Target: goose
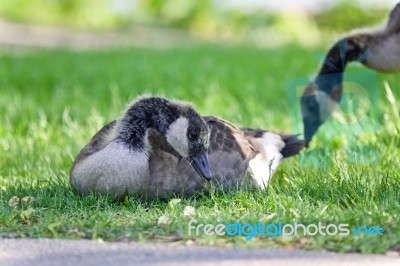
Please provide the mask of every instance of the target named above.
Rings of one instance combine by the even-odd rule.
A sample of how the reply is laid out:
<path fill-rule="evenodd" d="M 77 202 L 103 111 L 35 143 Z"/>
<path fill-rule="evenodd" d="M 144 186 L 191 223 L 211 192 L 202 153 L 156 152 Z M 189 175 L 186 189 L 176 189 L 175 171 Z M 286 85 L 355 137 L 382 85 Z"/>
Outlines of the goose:
<path fill-rule="evenodd" d="M 122 198 L 128 194 L 137 194 L 150 198 L 164 198 L 170 195 L 190 196 L 200 191 L 205 191 L 213 185 L 217 185 L 224 189 L 234 188 L 242 186 L 249 175 L 250 185 L 263 189 L 266 188 L 270 177 L 282 159 L 295 155 L 305 146 L 305 142 L 292 135 L 282 135 L 259 129 L 239 128 L 230 122 L 215 116 L 200 116 L 190 103 L 149 96 L 135 100 L 121 117 L 107 124 L 95 134 L 74 160 L 70 175 L 70 184 L 80 195 L 87 195 L 92 192 Z"/>
<path fill-rule="evenodd" d="M 208 127 L 200 116 L 189 104 L 175 101 L 169 101 L 160 97 L 142 97 L 133 103 L 126 111 L 121 119 L 112 122 L 102 128 L 81 151 L 73 163 L 70 175 L 70 185 L 82 194 L 87 194 L 92 191 L 121 198 L 127 193 L 135 193 L 145 188 L 149 178 L 153 175 L 151 171 L 158 166 L 152 160 L 152 154 L 156 154 L 160 148 L 158 143 L 172 147 L 173 151 L 183 158 L 189 160 L 191 165 L 200 176 L 207 180 L 211 179 L 208 163 L 207 153 L 208 143 Z M 156 143 L 150 142 L 158 134 L 164 138 Z M 161 162 L 168 163 L 168 158 L 161 157 Z"/>
<path fill-rule="evenodd" d="M 385 27 L 373 30 L 369 29 L 354 32 L 336 42 L 328 51 L 323 64 L 317 76 L 313 82 L 307 86 L 301 98 L 301 113 L 303 118 L 304 130 L 304 137 L 309 142 L 313 136 L 321 125 L 329 118 L 332 111 L 336 109 L 342 95 L 342 89 L 343 73 L 348 63 L 354 61 L 359 61 L 366 66 L 377 71 L 390 73 L 400 71 L 400 3 L 398 3 L 391 12 Z"/>

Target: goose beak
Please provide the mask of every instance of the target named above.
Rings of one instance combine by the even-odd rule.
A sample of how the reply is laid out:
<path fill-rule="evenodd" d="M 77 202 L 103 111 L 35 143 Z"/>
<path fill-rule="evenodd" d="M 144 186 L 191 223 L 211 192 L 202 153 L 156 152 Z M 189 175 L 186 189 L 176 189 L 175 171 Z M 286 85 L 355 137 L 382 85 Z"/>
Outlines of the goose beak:
<path fill-rule="evenodd" d="M 208 157 L 207 152 L 206 150 L 202 150 L 197 156 L 194 156 L 190 157 L 190 162 L 192 166 L 201 177 L 206 180 L 209 181 L 211 180 L 211 173 L 209 167 Z"/>

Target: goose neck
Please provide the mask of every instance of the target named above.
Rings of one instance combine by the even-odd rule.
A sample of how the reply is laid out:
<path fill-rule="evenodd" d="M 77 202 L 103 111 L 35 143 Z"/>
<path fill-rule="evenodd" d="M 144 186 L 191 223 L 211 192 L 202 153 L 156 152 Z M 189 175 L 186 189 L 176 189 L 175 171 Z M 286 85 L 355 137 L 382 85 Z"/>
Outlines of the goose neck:
<path fill-rule="evenodd" d="M 331 47 L 326 56 L 325 61 L 321 69 L 320 74 L 329 74 L 340 73 L 344 72 L 347 64 L 354 61 L 358 61 L 362 62 L 366 60 L 371 54 L 368 48 L 368 45 L 371 41 L 371 35 L 367 34 L 359 34 L 343 38 L 338 41 Z"/>
<path fill-rule="evenodd" d="M 131 106 L 127 111 L 122 119 L 118 138 L 123 142 L 131 149 L 140 150 L 144 150 L 148 149 L 147 130 L 151 127 L 165 136 L 168 126 L 180 116 L 176 109 L 167 100 L 159 98 L 140 101 Z"/>

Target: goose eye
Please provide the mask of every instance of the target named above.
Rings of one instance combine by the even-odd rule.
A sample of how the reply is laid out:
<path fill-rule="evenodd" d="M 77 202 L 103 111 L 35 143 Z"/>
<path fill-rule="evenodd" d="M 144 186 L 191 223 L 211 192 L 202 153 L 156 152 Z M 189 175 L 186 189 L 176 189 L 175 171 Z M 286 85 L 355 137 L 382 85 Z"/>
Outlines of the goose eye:
<path fill-rule="evenodd" d="M 194 140 L 198 139 L 198 134 L 194 133 L 189 133 L 188 137 L 189 137 L 190 140 Z"/>

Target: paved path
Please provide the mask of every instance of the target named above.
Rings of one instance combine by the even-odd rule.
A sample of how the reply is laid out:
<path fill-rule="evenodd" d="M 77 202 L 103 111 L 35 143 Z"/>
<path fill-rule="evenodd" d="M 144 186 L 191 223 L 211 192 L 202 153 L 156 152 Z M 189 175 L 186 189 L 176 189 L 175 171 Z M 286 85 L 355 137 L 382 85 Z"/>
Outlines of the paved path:
<path fill-rule="evenodd" d="M 161 29 L 137 26 L 125 31 L 103 31 L 99 32 L 79 31 L 66 28 L 50 26 L 41 26 L 30 24 L 22 24 L 6 21 L 0 19 L 0 46 L 4 46 L 58 48 L 64 48 L 81 50 L 109 48 L 110 47 L 127 47 L 131 46 L 146 47 L 154 47 L 163 48 L 176 46 L 178 44 L 191 44 L 194 40 L 186 33 L 182 31 L 169 29 Z"/>
<path fill-rule="evenodd" d="M 377 265 L 381 266 L 390 265 L 396 266 L 400 265 L 400 259 L 399 254 L 393 252 L 389 255 L 338 254 L 327 252 L 316 252 L 296 250 L 242 249 L 189 246 L 178 246 L 170 244 L 145 244 L 133 242 L 129 243 L 112 243 L 84 240 L 77 241 L 73 240 L 25 239 L 0 239 L 0 266 L 33 266 L 37 265 L 44 266 L 71 266 L 131 265 L 161 265 L 165 266 L 172 265 L 193 265 L 197 266 L 210 265 L 234 266 L 241 265 L 249 266 L 258 265 L 293 265 L 297 266 L 360 265 Z"/>

